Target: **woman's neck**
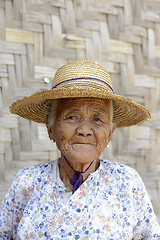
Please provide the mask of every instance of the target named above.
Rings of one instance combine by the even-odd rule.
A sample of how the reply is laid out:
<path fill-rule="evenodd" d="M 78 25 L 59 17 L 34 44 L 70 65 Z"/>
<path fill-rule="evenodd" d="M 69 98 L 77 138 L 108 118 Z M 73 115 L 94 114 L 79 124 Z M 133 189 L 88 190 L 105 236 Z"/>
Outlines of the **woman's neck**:
<path fill-rule="evenodd" d="M 73 187 L 70 182 L 70 179 L 74 178 L 74 176 L 75 170 L 79 172 L 84 172 L 84 173 L 81 174 L 82 178 L 82 182 L 83 182 L 88 178 L 89 174 L 95 171 L 99 166 L 100 160 L 98 159 L 93 161 L 92 165 L 91 163 L 92 162 L 86 163 L 75 163 L 69 162 L 69 160 L 66 161 L 66 159 L 62 156 L 59 161 L 60 175 L 61 180 L 62 180 L 66 187 L 66 191 L 72 191 Z M 88 167 L 88 170 L 85 172 L 85 171 Z M 70 163 L 68 165 L 67 161 Z M 90 163 L 91 165 L 89 168 Z"/>

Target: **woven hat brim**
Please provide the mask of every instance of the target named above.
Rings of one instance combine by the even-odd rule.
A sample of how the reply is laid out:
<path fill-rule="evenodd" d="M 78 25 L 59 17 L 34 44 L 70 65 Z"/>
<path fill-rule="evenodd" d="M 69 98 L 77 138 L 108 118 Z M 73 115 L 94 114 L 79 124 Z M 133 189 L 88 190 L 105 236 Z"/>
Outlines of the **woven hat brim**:
<path fill-rule="evenodd" d="M 123 96 L 114 94 L 110 92 L 103 90 L 102 91 L 89 89 L 82 89 L 76 88 L 78 89 L 62 89 L 52 89 L 40 91 L 33 94 L 29 96 L 24 97 L 12 103 L 10 107 L 11 113 L 16 114 L 24 118 L 40 123 L 46 123 L 46 115 L 48 114 L 49 108 L 46 100 L 49 99 L 72 98 L 89 97 L 97 98 L 108 99 L 113 100 L 113 121 L 117 128 L 130 126 L 140 124 L 147 120 L 151 117 L 149 112 L 146 108 L 130 99 Z"/>

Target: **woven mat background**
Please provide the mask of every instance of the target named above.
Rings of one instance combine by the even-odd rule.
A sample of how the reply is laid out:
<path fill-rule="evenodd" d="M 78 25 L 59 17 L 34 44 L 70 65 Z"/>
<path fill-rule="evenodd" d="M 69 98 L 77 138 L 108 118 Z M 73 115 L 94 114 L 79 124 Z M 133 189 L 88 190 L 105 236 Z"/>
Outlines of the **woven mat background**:
<path fill-rule="evenodd" d="M 41 89 L 46 89 L 50 88 L 53 76 L 58 67 L 74 59 L 82 57 L 90 57 L 101 63 L 111 74 L 116 92 L 132 98 L 139 103 L 145 106 L 151 111 L 152 119 L 144 124 L 139 126 L 123 129 L 117 129 L 114 134 L 112 144 L 103 152 L 103 157 L 130 165 L 138 171 L 143 179 L 153 204 L 157 216 L 160 222 L 160 97 L 160 0 L 74 0 L 13 0 L 0 0 L 0 7 L 0 200 L 4 196 L 18 170 L 25 166 L 30 166 L 38 163 L 56 159 L 59 155 L 55 146 L 48 139 L 45 127 L 20 118 L 9 113 L 8 107 L 12 101 Z M 47 78 L 51 81 L 46 84 L 46 78 Z"/>

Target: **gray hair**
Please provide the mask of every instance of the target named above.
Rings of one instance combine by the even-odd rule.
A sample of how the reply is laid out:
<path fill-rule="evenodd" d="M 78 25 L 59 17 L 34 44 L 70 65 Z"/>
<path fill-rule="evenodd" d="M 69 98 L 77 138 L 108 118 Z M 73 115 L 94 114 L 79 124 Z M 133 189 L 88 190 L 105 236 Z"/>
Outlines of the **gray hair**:
<path fill-rule="evenodd" d="M 56 100 L 50 100 L 49 105 L 48 121 L 48 126 L 50 126 L 50 127 L 54 125 L 57 113 L 57 111 L 58 103 L 59 99 L 54 99 Z M 110 123 L 111 128 L 113 124 L 113 101 L 109 99 L 110 105 L 110 115 L 109 117 Z"/>

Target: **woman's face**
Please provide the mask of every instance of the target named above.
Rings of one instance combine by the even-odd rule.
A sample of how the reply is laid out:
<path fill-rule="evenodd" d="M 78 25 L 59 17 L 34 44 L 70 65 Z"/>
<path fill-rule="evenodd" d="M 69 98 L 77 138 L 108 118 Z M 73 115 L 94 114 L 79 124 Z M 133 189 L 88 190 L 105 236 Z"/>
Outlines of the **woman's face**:
<path fill-rule="evenodd" d="M 66 156 L 69 161 L 74 162 L 81 163 L 85 163 L 90 162 L 97 159 L 100 155 L 104 149 L 107 144 L 110 140 L 113 130 L 110 125 L 110 105 L 108 100 L 97 99 L 91 98 L 76 98 L 72 99 L 64 99 L 58 100 L 58 106 L 57 108 L 55 122 L 53 127 L 48 127 L 49 137 L 55 141 L 59 150 L 60 150 L 62 156 Z"/>

